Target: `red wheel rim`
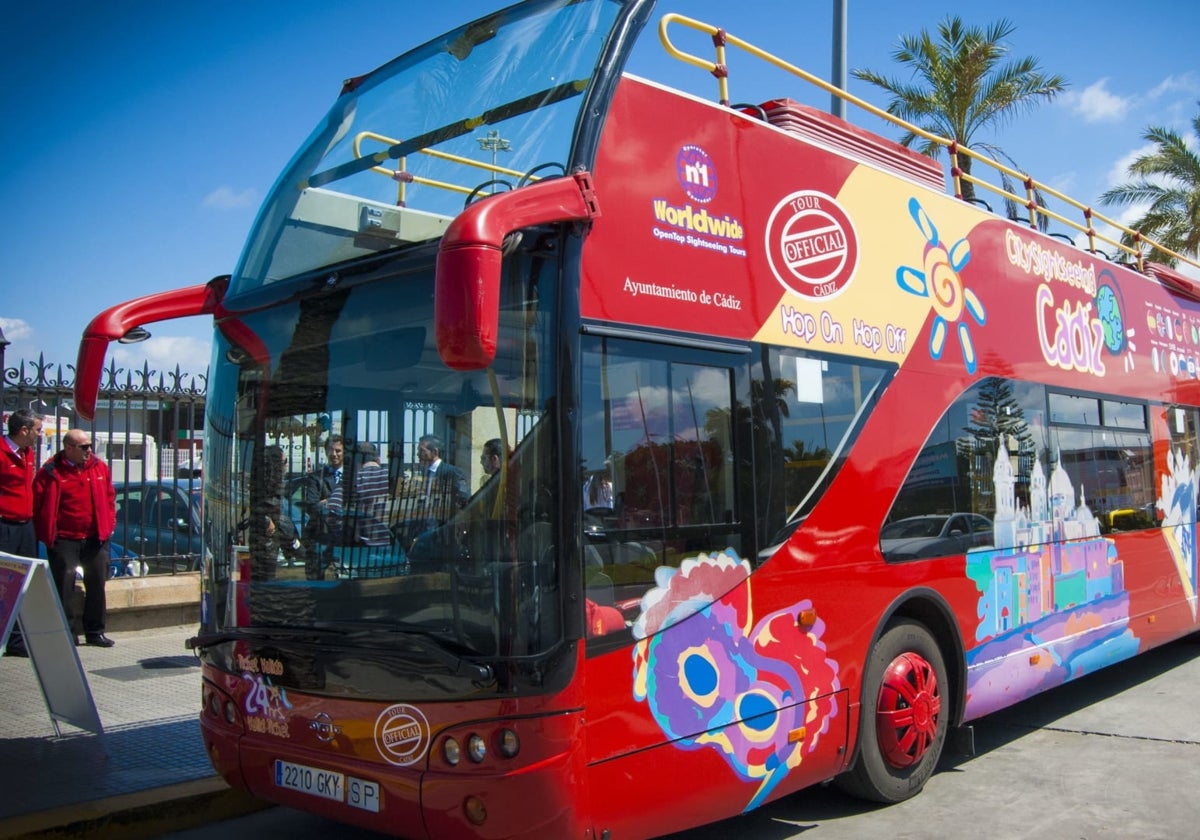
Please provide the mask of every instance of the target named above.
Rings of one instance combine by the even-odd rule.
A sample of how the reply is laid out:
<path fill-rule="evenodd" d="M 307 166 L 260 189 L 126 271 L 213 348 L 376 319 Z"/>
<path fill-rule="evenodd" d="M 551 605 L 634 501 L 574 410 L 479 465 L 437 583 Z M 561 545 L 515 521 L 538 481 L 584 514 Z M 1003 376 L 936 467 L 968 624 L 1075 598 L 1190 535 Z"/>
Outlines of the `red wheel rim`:
<path fill-rule="evenodd" d="M 890 665 L 884 675 L 879 692 L 876 709 L 876 727 L 881 754 L 894 768 L 905 769 L 919 763 L 934 743 L 941 712 L 940 688 L 935 670 L 930 663 L 918 654 L 910 652 L 897 657 Z"/>

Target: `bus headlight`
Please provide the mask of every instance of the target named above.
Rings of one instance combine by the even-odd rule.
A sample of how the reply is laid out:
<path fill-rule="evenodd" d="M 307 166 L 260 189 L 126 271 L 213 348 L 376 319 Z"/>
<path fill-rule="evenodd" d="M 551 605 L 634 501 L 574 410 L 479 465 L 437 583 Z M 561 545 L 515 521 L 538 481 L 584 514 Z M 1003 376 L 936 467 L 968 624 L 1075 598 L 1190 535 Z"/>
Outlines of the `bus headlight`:
<path fill-rule="evenodd" d="M 498 739 L 498 749 L 502 756 L 510 759 L 514 757 L 518 754 L 520 747 L 518 736 L 512 729 L 505 728 L 500 731 Z"/>
<path fill-rule="evenodd" d="M 480 763 L 485 759 L 487 750 L 486 743 L 483 737 L 474 733 L 469 738 L 467 744 L 468 757 L 475 763 Z"/>
<path fill-rule="evenodd" d="M 456 739 L 448 736 L 443 743 L 443 755 L 447 763 L 452 766 L 457 766 L 461 759 L 461 749 L 459 744 Z"/>

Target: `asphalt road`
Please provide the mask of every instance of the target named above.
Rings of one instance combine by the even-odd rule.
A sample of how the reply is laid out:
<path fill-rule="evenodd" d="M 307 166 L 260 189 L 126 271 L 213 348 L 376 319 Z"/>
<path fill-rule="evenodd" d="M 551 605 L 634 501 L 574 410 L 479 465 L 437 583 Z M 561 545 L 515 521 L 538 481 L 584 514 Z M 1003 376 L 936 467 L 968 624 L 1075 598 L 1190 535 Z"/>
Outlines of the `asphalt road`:
<path fill-rule="evenodd" d="M 946 755 L 921 796 L 892 807 L 868 805 L 820 786 L 767 805 L 748 815 L 672 835 L 668 840 L 799 840 L 858 840 L 865 837 L 943 839 L 1040 838 L 1070 840 L 1200 838 L 1200 635 L 1195 635 L 1133 660 L 1114 666 L 975 723 L 976 756 Z M 364 840 L 380 836 L 283 808 L 272 808 L 246 817 L 168 836 L 177 840 L 237 840 L 267 836 L 320 836 L 324 840 Z"/>

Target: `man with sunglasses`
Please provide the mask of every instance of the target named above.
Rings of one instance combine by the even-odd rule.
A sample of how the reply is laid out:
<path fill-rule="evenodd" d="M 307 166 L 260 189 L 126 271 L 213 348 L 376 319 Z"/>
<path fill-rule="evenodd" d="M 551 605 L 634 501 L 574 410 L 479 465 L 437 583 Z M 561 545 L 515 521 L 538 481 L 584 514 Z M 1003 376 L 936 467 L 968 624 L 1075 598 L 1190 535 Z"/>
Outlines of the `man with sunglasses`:
<path fill-rule="evenodd" d="M 73 619 L 72 599 L 76 567 L 83 568 L 85 597 L 82 621 L 86 645 L 112 647 L 115 643 L 105 635 L 106 609 L 105 587 L 110 558 L 109 539 L 115 528 L 115 491 L 108 465 L 102 459 L 93 456 L 91 436 L 85 431 L 73 428 L 64 435 L 64 448 L 39 470 L 34 480 L 34 521 L 37 538 L 46 545 L 51 572 L 57 584 L 63 605 L 69 619 Z"/>
<path fill-rule="evenodd" d="M 42 434 L 43 419 L 26 409 L 18 409 L 9 416 L 5 435 L 0 436 L 0 551 L 17 556 L 37 557 L 37 549 L 33 521 L 33 502 L 32 485 L 35 469 L 35 448 Z M 28 656 L 19 624 L 14 625 L 6 649 L 7 655 Z"/>

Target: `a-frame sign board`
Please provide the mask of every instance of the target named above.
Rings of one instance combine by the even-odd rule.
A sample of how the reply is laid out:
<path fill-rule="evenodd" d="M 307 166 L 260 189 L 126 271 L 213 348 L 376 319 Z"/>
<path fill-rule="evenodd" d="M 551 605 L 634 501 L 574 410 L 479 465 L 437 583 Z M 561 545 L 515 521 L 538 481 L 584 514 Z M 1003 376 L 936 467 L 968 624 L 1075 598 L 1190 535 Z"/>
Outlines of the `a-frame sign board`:
<path fill-rule="evenodd" d="M 45 559 L 21 557 L 0 552 L 0 656 L 19 616 L 24 641 L 55 730 L 61 735 L 60 722 L 101 735 L 103 729 L 63 610 Z"/>

